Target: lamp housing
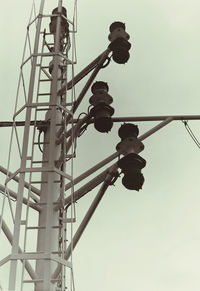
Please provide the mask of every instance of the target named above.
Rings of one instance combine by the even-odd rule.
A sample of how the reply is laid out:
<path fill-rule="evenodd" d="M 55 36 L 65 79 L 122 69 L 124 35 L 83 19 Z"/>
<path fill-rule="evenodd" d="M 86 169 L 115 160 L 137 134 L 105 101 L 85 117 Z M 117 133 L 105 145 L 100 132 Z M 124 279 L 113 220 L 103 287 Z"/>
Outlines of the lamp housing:
<path fill-rule="evenodd" d="M 134 190 L 138 191 L 143 188 L 142 187 L 144 182 L 144 177 L 142 173 L 141 174 L 141 169 L 145 167 L 146 163 L 146 162 L 142 157 L 137 154 L 133 153 L 130 153 L 118 161 L 118 167 L 122 169 L 122 174 L 123 172 L 124 176 L 122 179 L 122 183 L 125 187 L 126 188 L 130 190 Z"/>
<path fill-rule="evenodd" d="M 66 18 L 67 18 L 67 11 L 65 7 L 62 7 L 61 16 L 65 16 L 61 18 L 61 28 L 60 36 L 61 34 L 61 39 L 63 39 L 69 35 L 69 24 Z M 51 21 L 49 25 L 50 33 L 55 34 L 56 34 L 57 16 L 51 16 Z M 52 14 L 55 15 L 55 14 L 57 15 L 61 14 L 58 12 L 58 8 L 57 6 L 54 10 L 53 8 Z"/>
<path fill-rule="evenodd" d="M 119 137 L 123 140 L 130 137 L 136 137 L 136 139 L 139 134 L 139 129 L 137 125 L 130 123 L 125 123 L 123 124 L 122 124 L 118 131 L 118 133 Z"/>
<path fill-rule="evenodd" d="M 120 154 L 126 155 L 130 153 L 134 153 L 138 154 L 140 152 L 144 149 L 144 144 L 137 138 L 139 133 L 139 130 L 137 125 L 130 123 L 125 123 L 123 124 L 122 124 L 118 131 L 118 134 L 121 139 L 121 141 L 117 144 L 116 149 Z"/>
<path fill-rule="evenodd" d="M 114 108 L 109 105 L 113 102 L 113 99 L 108 93 L 109 88 L 107 83 L 102 81 L 99 81 L 94 83 L 91 89 L 91 90 L 93 94 L 89 100 L 90 104 L 94 106 L 92 108 L 90 111 L 90 115 L 95 118 L 94 119 L 94 127 L 100 132 L 109 132 L 113 126 L 113 122 L 111 117 L 114 113 Z"/>
<path fill-rule="evenodd" d="M 117 22 L 112 23 L 110 27 L 110 33 L 108 37 L 111 43 L 110 42 L 109 48 L 113 53 L 112 57 L 115 62 L 121 64 L 125 64 L 128 60 L 130 56 L 129 51 L 131 47 L 131 43 L 129 42 L 128 41 L 130 37 L 128 33 L 125 30 L 125 24 L 121 22 L 117 21 Z"/>
<path fill-rule="evenodd" d="M 90 112 L 90 113 L 94 118 L 94 125 L 95 129 L 102 133 L 107 132 L 108 132 L 112 129 L 113 123 L 111 116 L 114 114 L 114 108 L 110 107 L 112 106 L 107 105 L 104 103 L 100 103 L 92 108 Z"/>

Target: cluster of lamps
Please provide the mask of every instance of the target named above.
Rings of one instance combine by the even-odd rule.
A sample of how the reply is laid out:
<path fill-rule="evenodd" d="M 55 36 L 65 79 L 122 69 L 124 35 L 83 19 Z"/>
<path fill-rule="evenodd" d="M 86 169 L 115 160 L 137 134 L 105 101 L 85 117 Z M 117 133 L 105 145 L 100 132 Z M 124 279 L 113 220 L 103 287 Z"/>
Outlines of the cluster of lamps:
<path fill-rule="evenodd" d="M 117 144 L 116 150 L 125 156 L 118 161 L 118 166 L 121 170 L 123 174 L 122 183 L 127 189 L 139 191 L 142 187 L 144 182 L 144 177 L 141 171 L 145 166 L 146 162 L 138 153 L 144 149 L 144 145 L 138 138 L 139 131 L 138 126 L 130 123 L 124 123 L 119 129 L 118 134 L 121 139 L 121 142 Z M 113 98 L 108 93 L 109 89 L 108 84 L 102 81 L 93 83 L 91 90 L 93 94 L 89 100 L 92 107 L 90 111 L 90 115 L 94 124 L 95 129 L 102 133 L 111 131 L 113 124 L 112 116 L 114 113 L 114 108 L 109 105 L 113 102 Z M 110 41 L 109 49 L 112 51 L 112 57 L 115 62 L 121 64 L 125 64 L 130 57 L 129 52 L 131 45 L 128 41 L 130 37 L 125 30 L 125 24 L 121 22 L 113 22 L 110 27 L 110 33 L 108 37 Z"/>
<path fill-rule="evenodd" d="M 118 134 L 121 140 L 116 146 L 117 152 L 125 156 L 118 160 L 118 166 L 121 170 L 123 174 L 122 183 L 127 189 L 139 191 L 141 189 L 144 182 L 144 177 L 141 171 L 145 166 L 146 162 L 138 153 L 144 149 L 144 145 L 138 138 L 139 131 L 138 126 L 130 123 L 123 123 L 119 129 Z M 93 84 L 91 88 L 92 95 L 89 100 L 91 107 L 89 114 L 91 120 L 94 124 L 96 130 L 102 133 L 108 132 L 112 129 L 113 123 L 112 116 L 114 113 L 114 108 L 110 105 L 113 101 L 112 96 L 108 94 L 109 88 L 107 82 L 99 81 Z M 129 51 L 131 47 L 129 40 L 130 37 L 126 30 L 125 24 L 118 21 L 111 24 L 109 29 L 110 33 L 108 37 L 110 43 L 108 47 L 112 53 L 112 59 L 119 64 L 124 64 L 128 61 L 130 56 Z M 67 12 L 63 6 L 60 14 L 57 7 L 52 12 L 50 27 L 50 32 L 56 36 L 56 27 L 57 19 L 56 15 L 61 14 L 61 23 L 60 27 L 61 31 L 60 36 L 60 43 L 62 48 L 63 39 L 69 36 L 69 25 L 67 21 Z"/>

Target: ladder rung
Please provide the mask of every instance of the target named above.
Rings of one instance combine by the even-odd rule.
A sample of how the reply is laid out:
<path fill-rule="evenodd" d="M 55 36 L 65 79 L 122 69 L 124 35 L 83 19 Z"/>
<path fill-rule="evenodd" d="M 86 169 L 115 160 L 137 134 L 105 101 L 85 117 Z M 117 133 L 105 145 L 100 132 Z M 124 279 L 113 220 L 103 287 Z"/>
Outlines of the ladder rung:
<path fill-rule="evenodd" d="M 60 218 L 60 220 L 64 223 L 72 223 L 76 222 L 76 218 L 62 218 L 64 219 Z"/>
<path fill-rule="evenodd" d="M 50 67 L 49 65 L 47 66 L 42 66 L 39 64 L 37 65 L 41 67 L 41 69 L 46 69 Z"/>
<path fill-rule="evenodd" d="M 66 223 L 75 223 L 76 222 L 76 218 L 71 218 L 73 219 L 67 218 L 66 221 Z"/>
<path fill-rule="evenodd" d="M 45 227 L 43 226 L 30 226 L 25 229 L 31 229 L 29 230 L 36 229 L 45 229 Z"/>
<path fill-rule="evenodd" d="M 41 79 L 38 81 L 43 82 L 52 81 L 52 77 L 51 79 Z M 38 93 L 38 95 L 39 95 L 39 94 Z"/>
<path fill-rule="evenodd" d="M 30 283 L 43 282 L 43 279 L 34 279 L 30 280 L 23 280 L 23 283 Z"/>
<path fill-rule="evenodd" d="M 52 43 L 47 43 L 50 47 L 51 45 L 54 46 L 56 44 Z"/>
<path fill-rule="evenodd" d="M 35 145 L 41 144 L 39 145 L 44 144 L 49 144 L 49 142 L 34 142 L 34 146 Z"/>
<path fill-rule="evenodd" d="M 74 102 L 69 102 L 71 103 L 66 103 L 66 106 L 70 106 L 74 105 Z"/>
<path fill-rule="evenodd" d="M 26 223 L 26 220 L 21 220 L 20 224 L 23 225 L 27 224 Z"/>
<path fill-rule="evenodd" d="M 41 181 L 31 181 L 31 184 L 40 184 L 47 183 L 47 181 L 43 181 L 39 180 Z"/>
<path fill-rule="evenodd" d="M 66 158 L 75 158 L 77 156 L 74 154 L 69 154 L 71 155 L 66 155 Z"/>
<path fill-rule="evenodd" d="M 32 181 L 31 184 L 39 184 L 48 183 L 46 182 L 36 181 Z"/>
<path fill-rule="evenodd" d="M 45 35 L 53 35 L 53 33 L 49 32 L 47 32 L 49 33 L 45 32 Z M 40 34 L 44 35 L 44 32 L 42 31 L 41 30 Z"/>
<path fill-rule="evenodd" d="M 47 227 L 43 226 L 30 226 L 26 228 L 29 230 L 40 229 L 44 229 Z M 52 228 L 57 229 L 57 228 L 61 228 L 61 226 L 59 225 L 57 226 L 52 226 Z M 41 205 L 42 204 L 47 204 L 45 203 L 36 203 Z"/>
<path fill-rule="evenodd" d="M 46 205 L 48 203 L 44 202 L 37 202 L 36 205 Z"/>
<path fill-rule="evenodd" d="M 51 282 L 60 282 L 62 280 L 58 279 L 51 279 Z"/>
<path fill-rule="evenodd" d="M 33 164 L 46 163 L 49 161 L 32 161 Z"/>
<path fill-rule="evenodd" d="M 38 96 L 44 96 L 52 94 L 48 92 L 49 93 L 39 93 Z"/>
<path fill-rule="evenodd" d="M 47 78 L 49 79 L 41 79 L 38 81 L 42 82 L 46 82 L 54 80 L 51 78 Z M 60 78 L 56 79 L 59 81 L 66 81 L 66 79 Z M 39 95 L 39 94 L 38 93 L 38 95 Z"/>
<path fill-rule="evenodd" d="M 31 184 L 40 184 L 47 183 L 47 181 L 31 181 Z M 56 180 L 52 183 L 59 183 L 62 181 L 58 180 Z"/>
<path fill-rule="evenodd" d="M 36 111 L 46 111 L 51 109 L 49 108 L 40 108 L 38 109 L 37 107 Z"/>

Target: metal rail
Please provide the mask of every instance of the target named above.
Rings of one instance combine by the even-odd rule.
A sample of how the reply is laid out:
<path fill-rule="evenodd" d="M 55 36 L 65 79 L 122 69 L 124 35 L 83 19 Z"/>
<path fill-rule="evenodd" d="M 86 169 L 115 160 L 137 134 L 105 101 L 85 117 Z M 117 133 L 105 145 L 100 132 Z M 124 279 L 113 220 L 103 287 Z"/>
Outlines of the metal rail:
<path fill-rule="evenodd" d="M 164 115 L 162 116 L 139 116 L 121 117 L 113 117 L 112 120 L 114 123 L 117 122 L 135 122 L 154 121 L 161 121 L 171 117 L 174 121 L 183 120 L 200 120 L 200 115 Z M 12 127 L 14 123 L 15 122 L 9 121 L 1 121 L 0 123 L 0 127 Z M 17 126 L 24 126 L 26 122 L 22 121 L 16 121 L 15 124 Z M 45 125 L 44 121 L 37 121 L 36 123 L 38 127 L 40 125 L 45 126 Z M 75 123 L 79 121 L 77 119 L 73 119 L 72 122 Z M 33 120 L 29 124 L 33 126 L 35 124 Z"/>
<path fill-rule="evenodd" d="M 12 255 L 18 253 L 20 233 L 20 226 L 22 211 L 23 197 L 25 177 L 25 173 L 20 173 L 17 200 L 16 205 L 15 220 L 13 238 L 12 251 Z M 34 88 L 37 60 L 37 55 L 39 47 L 39 43 L 40 33 L 42 22 L 42 17 L 38 17 L 35 40 L 34 51 L 35 56 L 32 60 L 32 66 L 30 78 L 28 97 L 27 104 L 31 104 L 32 103 Z M 31 107 L 27 107 L 26 112 L 26 116 L 24 132 L 23 145 L 22 150 L 21 169 L 24 169 L 26 166 L 26 161 L 28 149 L 29 135 L 30 129 L 31 113 L 32 111 Z M 9 285 L 9 290 L 15 290 L 16 285 L 17 263 L 17 259 L 13 259 L 10 264 Z M 44 4 L 45 0 L 41 0 L 39 12 L 39 15 L 42 16 L 43 12 Z"/>

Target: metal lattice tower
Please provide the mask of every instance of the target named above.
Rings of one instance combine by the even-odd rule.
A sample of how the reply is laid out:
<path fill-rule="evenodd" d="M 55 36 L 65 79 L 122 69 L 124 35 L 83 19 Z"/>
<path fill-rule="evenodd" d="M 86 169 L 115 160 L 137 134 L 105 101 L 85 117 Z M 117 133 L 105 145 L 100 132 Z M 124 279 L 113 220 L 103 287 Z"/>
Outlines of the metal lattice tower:
<path fill-rule="evenodd" d="M 93 95 L 90 99 L 90 105 L 86 117 L 74 119 L 74 115 L 83 98 L 100 70 L 110 64 L 111 56 L 114 61 L 120 64 L 128 62 L 130 45 L 128 41 L 129 36 L 125 31 L 125 24 L 121 22 L 114 22 L 110 27 L 109 39 L 111 43 L 102 53 L 79 73 L 75 77 L 73 67 L 76 62 L 75 40 L 76 26 L 76 0 L 74 0 L 73 19 L 69 19 L 62 0 L 58 0 L 58 4 L 51 14 L 45 15 L 44 10 L 45 1 L 41 0 L 39 11 L 36 15 L 34 4 L 27 29 L 26 42 L 22 61 L 13 122 L 10 150 L 7 170 L 0 165 L 0 171 L 6 175 L 5 185 L 0 185 L 0 191 L 4 194 L 0 219 L 0 225 L 12 247 L 11 254 L 0 261 L 0 266 L 10 261 L 9 290 L 31 290 L 39 291 L 43 290 L 62 291 L 66 290 L 71 279 L 71 290 L 74 290 L 72 252 L 108 187 L 114 183 L 119 176 L 118 167 L 127 176 L 123 183 L 127 189 L 138 190 L 142 187 L 141 176 L 141 170 L 147 162 L 137 155 L 144 147 L 142 141 L 174 120 L 200 120 L 200 115 L 129 117 L 111 117 L 115 111 L 110 105 L 112 98 L 108 93 L 108 85 L 104 82 L 96 82 L 92 88 Z M 113 122 L 131 122 L 133 121 L 162 121 L 153 128 L 138 137 L 139 131 L 136 125 L 121 126 L 120 141 L 115 152 L 77 177 L 73 180 L 73 159 L 75 155 L 75 144 L 77 136 L 84 131 L 87 126 L 94 123 L 96 129 L 104 133 L 111 129 Z M 73 224 L 76 220 L 74 203 L 101 183 L 103 183 L 82 221 L 73 236 Z M 116 161 L 74 192 L 74 186 L 117 158 Z M 75 85 L 91 72 L 90 76 L 80 92 L 79 97 L 75 99 Z M 6 202 L 10 213 L 11 222 L 14 227 L 12 232 L 3 216 Z M 10 172 L 11 156 L 13 152 L 16 168 L 14 172 Z M 12 191 L 15 181 L 19 187 Z M 17 127 L 24 125 L 23 132 Z M 67 77 L 71 69 L 70 82 Z M 31 35 L 31 31 L 35 31 L 33 39 Z M 66 197 L 66 191 L 72 193 Z M 14 199 L 15 210 L 11 199 Z M 7 122 L 2 126 L 10 126 Z M 89 111 L 91 104 L 94 107 Z M 119 160 L 121 155 L 126 156 Z"/>
<path fill-rule="evenodd" d="M 40 4 L 39 14 L 30 20 L 27 30 L 26 46 L 29 46 L 30 54 L 28 58 L 24 52 L 21 69 L 19 87 L 23 86 L 25 102 L 22 106 L 18 102 L 20 91 L 18 90 L 16 108 L 14 116 L 13 135 L 15 132 L 21 161 L 19 170 L 12 174 L 8 174 L 5 185 L 8 197 L 9 193 L 8 187 L 9 182 L 17 177 L 18 183 L 17 199 L 14 220 L 14 231 L 12 239 L 12 253 L 3 262 L 11 261 L 10 267 L 9 290 L 16 290 L 16 281 L 18 277 L 19 261 L 22 261 L 21 290 L 25 284 L 33 283 L 34 290 L 65 290 L 66 285 L 65 281 L 66 273 L 64 269 L 68 268 L 72 273 L 72 264 L 64 260 L 64 254 L 66 247 L 66 224 L 72 220 L 67 221 L 66 214 L 63 203 L 66 181 L 72 183 L 72 173 L 66 174 L 66 155 L 73 163 L 73 155 L 66 152 L 66 139 L 62 137 L 67 130 L 66 119 L 74 117 L 71 109 L 73 102 L 62 87 L 67 85 L 68 66 L 73 66 L 75 61 L 68 56 L 70 47 L 72 46 L 72 55 L 74 59 L 74 38 L 76 18 L 75 20 L 76 1 L 74 5 L 74 17 L 73 21 L 68 20 L 66 10 L 63 6 L 62 0 L 58 0 L 58 5 L 53 11 L 51 15 L 44 15 L 44 0 Z M 16 127 L 17 118 L 24 113 L 25 122 L 22 145 L 21 147 Z M 30 79 L 27 93 L 24 79 L 27 63 L 30 63 Z M 33 231 L 37 232 L 37 244 L 30 250 L 30 235 Z M 33 52 L 31 48 L 30 31 L 34 25 L 36 29 Z M 38 213 L 38 221 L 34 218 L 34 226 L 31 220 L 30 207 Z M 61 269 L 57 277 L 53 279 L 52 275 L 56 268 L 57 264 L 61 265 Z M 43 21 L 48 19 L 50 29 L 44 27 Z M 55 205 L 63 205 L 62 209 L 55 210 Z M 73 122 L 68 128 L 73 135 Z M 19 244 L 23 242 L 23 249 L 19 249 Z M 32 279 L 26 279 L 25 271 Z M 24 200 L 26 205 L 26 210 L 22 207 Z M 43 121 L 38 124 L 38 119 Z M 43 141 L 40 140 L 43 134 Z M 29 260 L 33 261 L 32 265 Z"/>

